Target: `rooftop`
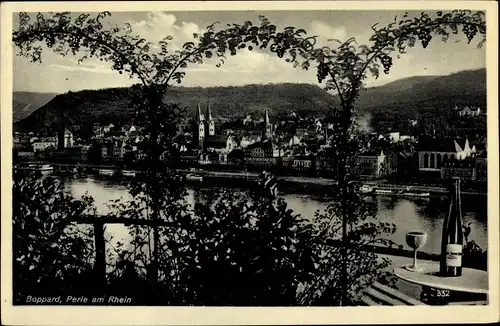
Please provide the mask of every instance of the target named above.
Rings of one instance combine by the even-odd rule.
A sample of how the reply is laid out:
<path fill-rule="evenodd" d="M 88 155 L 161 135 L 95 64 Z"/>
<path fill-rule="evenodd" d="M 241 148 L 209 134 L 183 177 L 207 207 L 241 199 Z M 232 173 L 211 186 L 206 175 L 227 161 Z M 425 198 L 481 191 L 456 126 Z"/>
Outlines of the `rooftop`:
<path fill-rule="evenodd" d="M 461 140 L 449 138 L 438 139 L 430 138 L 423 138 L 419 140 L 418 150 L 423 151 L 447 152 L 455 153 L 462 150 L 465 147 L 466 139 Z"/>

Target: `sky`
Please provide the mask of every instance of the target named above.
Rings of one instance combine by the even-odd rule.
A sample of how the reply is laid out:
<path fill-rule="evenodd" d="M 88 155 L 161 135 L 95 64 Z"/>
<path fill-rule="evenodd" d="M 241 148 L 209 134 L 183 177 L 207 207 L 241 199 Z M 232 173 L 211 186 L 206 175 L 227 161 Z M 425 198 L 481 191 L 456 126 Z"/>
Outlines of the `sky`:
<path fill-rule="evenodd" d="M 193 40 L 193 33 L 201 33 L 215 21 L 219 21 L 221 29 L 229 23 L 242 23 L 248 20 L 258 23 L 258 15 L 263 15 L 280 28 L 291 26 L 305 29 L 309 35 L 316 35 L 320 44 L 329 45 L 328 39 L 337 39 L 344 41 L 351 37 L 355 37 L 359 44 L 367 44 L 372 31 L 371 26 L 378 22 L 383 25 L 393 22 L 396 16 L 401 17 L 405 12 L 388 10 L 382 11 L 324 10 L 318 11 L 198 11 L 113 12 L 107 19 L 118 25 L 131 24 L 133 32 L 154 43 L 169 35 L 173 36 L 173 44 L 179 46 L 188 41 Z M 113 87 L 125 87 L 137 82 L 110 69 L 110 66 L 97 60 L 87 60 L 79 65 L 75 57 L 60 57 L 47 50 L 42 53 L 42 63 L 31 63 L 28 59 L 15 55 L 18 49 L 14 49 L 13 70 L 13 83 L 14 91 L 48 92 L 63 93 L 85 89 L 97 89 Z M 217 68 L 214 61 L 209 61 L 203 64 L 188 67 L 182 85 L 207 87 L 214 86 L 232 86 L 250 84 L 263 84 L 288 82 L 318 84 L 314 70 L 304 71 L 265 51 L 252 51 L 244 50 L 235 56 L 230 56 L 222 68 Z M 425 75 L 445 75 L 464 70 L 477 69 L 485 67 L 485 47 L 479 49 L 473 44 L 467 44 L 464 36 L 452 36 L 446 44 L 438 40 L 431 42 L 427 49 L 423 49 L 420 45 L 408 50 L 407 54 L 396 60 L 390 74 L 386 75 L 382 73 L 377 80 L 370 78 L 367 82 L 367 86 L 377 86 L 405 77 Z M 14 29 L 18 18 L 14 13 Z M 409 15 L 420 15 L 420 12 L 410 12 Z"/>

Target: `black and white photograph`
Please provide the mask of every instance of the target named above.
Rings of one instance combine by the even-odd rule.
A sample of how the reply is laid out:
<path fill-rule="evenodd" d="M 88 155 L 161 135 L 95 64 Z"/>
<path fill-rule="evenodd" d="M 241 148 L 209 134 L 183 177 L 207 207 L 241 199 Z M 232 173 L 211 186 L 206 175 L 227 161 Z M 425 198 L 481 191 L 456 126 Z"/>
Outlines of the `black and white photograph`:
<path fill-rule="evenodd" d="M 154 2 L 2 4 L 2 283 L 7 280 L 8 290 L 2 289 L 2 304 L 12 309 L 84 309 L 78 318 L 97 318 L 93 309 L 120 309 L 112 315 L 129 324 L 133 307 L 163 309 L 170 307 L 269 308 L 275 307 L 327 309 L 330 323 L 335 323 L 336 308 L 358 307 L 341 320 L 359 319 L 371 307 L 420 309 L 396 319 L 403 324 L 443 317 L 439 311 L 472 309 L 488 321 L 498 318 L 498 124 L 497 83 L 497 7 L 489 1 L 452 2 L 393 2 L 394 8 L 354 0 L 341 5 L 319 1 L 183 2 Z M 244 318 L 234 312 L 220 323 L 252 322 L 252 310 L 246 310 Z M 295 323 L 286 310 L 279 310 L 273 323 Z M 2 316 L 9 324 L 24 323 L 12 314 Z M 56 317 L 46 310 L 44 320 Z M 386 321 L 394 310 L 384 310 Z M 464 321 L 478 320 L 470 314 Z M 70 322 L 91 324 L 82 319 Z"/>

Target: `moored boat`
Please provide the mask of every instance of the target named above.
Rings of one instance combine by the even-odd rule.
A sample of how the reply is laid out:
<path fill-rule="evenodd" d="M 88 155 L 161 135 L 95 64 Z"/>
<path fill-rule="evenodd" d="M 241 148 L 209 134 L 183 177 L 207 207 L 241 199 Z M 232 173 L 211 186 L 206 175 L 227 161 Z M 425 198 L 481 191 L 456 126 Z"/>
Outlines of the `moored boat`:
<path fill-rule="evenodd" d="M 48 164 L 29 164 L 27 165 L 22 164 L 15 166 L 15 170 L 32 171 L 45 173 L 49 173 L 53 171 L 54 169 L 52 165 Z"/>
<path fill-rule="evenodd" d="M 134 177 L 136 176 L 136 172 L 135 171 L 127 170 L 123 170 L 122 173 L 123 176 L 126 177 Z"/>
<path fill-rule="evenodd" d="M 364 185 L 359 188 L 359 191 L 364 194 L 372 193 L 374 190 L 374 188 L 368 185 Z"/>
<path fill-rule="evenodd" d="M 98 171 L 99 175 L 106 176 L 113 176 L 115 173 L 115 171 L 110 169 L 101 169 Z"/>
<path fill-rule="evenodd" d="M 375 194 L 382 195 L 394 195 L 396 194 L 393 190 L 385 189 L 375 189 Z"/>
<path fill-rule="evenodd" d="M 191 174 L 191 173 L 186 175 L 186 180 L 191 181 L 199 181 L 199 182 L 203 181 L 203 177 L 199 175 Z"/>
<path fill-rule="evenodd" d="M 413 192 L 404 192 L 400 195 L 408 197 L 416 197 L 420 198 L 429 197 L 430 195 L 430 193 L 426 192 L 425 193 Z"/>
<path fill-rule="evenodd" d="M 39 165 L 35 166 L 34 170 L 37 171 L 46 172 L 53 171 L 54 169 L 52 165 L 48 164 L 41 164 L 43 165 Z"/>

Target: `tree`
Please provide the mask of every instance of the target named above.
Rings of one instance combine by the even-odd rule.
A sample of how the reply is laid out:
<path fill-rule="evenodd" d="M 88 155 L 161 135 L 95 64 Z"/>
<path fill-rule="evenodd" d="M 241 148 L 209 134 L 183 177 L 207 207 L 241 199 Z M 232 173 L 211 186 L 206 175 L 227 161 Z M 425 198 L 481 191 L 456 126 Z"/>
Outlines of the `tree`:
<path fill-rule="evenodd" d="M 111 14 L 107 12 L 100 13 L 94 17 L 84 14 L 74 17 L 68 12 L 48 14 L 37 13 L 35 22 L 28 13 L 19 13 L 19 27 L 13 34 L 13 42 L 20 51 L 19 55 L 31 58 L 33 62 L 41 62 L 43 49 L 42 44 L 62 56 L 71 54 L 79 57 L 78 62 L 94 57 L 112 64 L 112 69 L 138 79 L 142 83 L 132 88 L 133 99 L 132 103 L 136 113 L 136 122 L 143 128 L 146 135 L 143 145 L 148 163 L 149 171 L 133 185 L 131 192 L 134 198 L 119 214 L 130 217 L 141 217 L 145 214 L 154 221 L 163 220 L 173 225 L 164 232 L 171 232 L 187 208 L 179 203 L 185 194 L 181 178 L 171 167 L 175 165 L 178 154 L 172 141 L 177 131 L 176 125 L 182 115 L 182 111 L 176 104 L 166 104 L 164 96 L 172 80 L 180 83 L 185 74 L 182 70 L 189 64 L 201 63 L 203 59 L 215 57 L 220 59 L 219 66 L 224 62 L 226 53 L 233 55 L 245 48 L 251 51 L 253 47 L 268 48 L 280 57 L 289 56 L 288 61 L 293 61 L 297 55 L 303 52 L 303 44 L 310 44 L 309 39 L 300 37 L 305 31 L 288 28 L 281 32 L 264 17 L 260 17 L 261 26 L 255 26 L 248 21 L 241 25 L 235 24 L 224 30 L 216 31 L 214 25 L 208 26 L 204 35 L 193 35 L 199 41 L 185 43 L 181 50 L 170 51 L 167 43 L 173 38 L 166 36 L 159 44 L 160 52 L 152 53 L 152 44 L 143 39 L 133 35 L 130 27 L 105 26 L 104 19 Z M 158 228 L 154 227 L 151 241 L 149 241 L 149 232 L 136 228 L 131 231 L 134 238 L 144 242 L 146 237 L 153 248 L 148 257 L 152 264 L 144 266 L 148 271 L 149 278 L 153 283 L 159 280 L 157 259 L 164 254 Z"/>
<path fill-rule="evenodd" d="M 13 267 L 14 303 L 26 303 L 26 295 L 39 295 L 46 296 L 55 295 L 82 295 L 87 294 L 93 289 L 91 285 L 95 279 L 91 267 L 94 249 L 92 229 L 88 229 L 74 224 L 69 219 L 79 215 L 92 213 L 94 209 L 92 198 L 85 196 L 80 199 L 76 199 L 66 194 L 60 182 L 52 178 L 39 179 L 31 175 L 21 175 L 15 172 L 13 186 Z"/>
<path fill-rule="evenodd" d="M 344 42 L 336 41 L 341 44 L 336 48 L 324 47 L 317 47 L 307 52 L 302 67 L 307 70 L 313 62 L 317 64 L 317 76 L 320 83 L 325 82 L 325 89 L 335 91 L 340 100 L 340 108 L 334 111 L 331 116 L 336 132 L 333 136 L 333 144 L 331 152 L 332 165 L 336 167 L 336 178 L 338 182 L 333 191 L 333 198 L 341 202 L 334 214 L 341 216 L 342 220 L 342 231 L 343 251 L 341 263 L 344 267 L 341 273 L 341 285 L 346 286 L 348 282 L 348 269 L 352 262 L 348 258 L 349 236 L 348 227 L 352 210 L 352 203 L 358 203 L 356 187 L 356 176 L 349 171 L 355 164 L 356 154 L 359 150 L 359 144 L 355 130 L 355 103 L 369 73 L 377 79 L 381 69 L 388 75 L 393 64 L 393 54 L 400 55 L 406 53 L 408 47 L 414 47 L 418 40 L 425 49 L 433 38 L 438 37 L 445 43 L 451 34 L 457 34 L 461 32 L 466 36 L 469 44 L 478 34 L 480 38 L 478 47 L 482 46 L 486 39 L 486 29 L 485 14 L 482 10 L 474 13 L 468 10 L 455 10 L 449 13 L 437 12 L 431 17 L 428 13 L 422 12 L 421 16 L 410 18 L 406 12 L 401 18 L 396 16 L 394 22 L 382 28 L 378 28 L 376 23 L 372 28 L 374 33 L 370 39 L 371 45 L 358 45 L 353 37 Z M 349 301 L 347 296 L 348 290 L 344 288 L 341 303 L 345 304 Z"/>
<path fill-rule="evenodd" d="M 355 102 L 369 72 L 377 78 L 380 68 L 387 74 L 392 66 L 392 53 L 403 53 L 419 39 L 425 48 L 434 35 L 441 36 L 445 41 L 451 33 L 457 34 L 459 25 L 470 42 L 478 32 L 484 37 L 480 44 L 484 43 L 486 30 L 483 12 L 471 13 L 460 9 L 446 14 L 439 12 L 432 18 L 426 13 L 413 19 L 402 19 L 380 29 L 373 27 L 374 34 L 370 40 L 373 44 L 356 46 L 354 38 L 342 43 L 336 48 L 316 47 L 316 37 L 305 37 L 305 30 L 288 27 L 280 31 L 264 17 L 260 17 L 260 26 L 248 21 L 243 24 L 234 24 L 217 32 L 212 24 L 203 35 L 194 35 L 196 42 L 187 42 L 181 50 L 170 51 L 168 45 L 171 38 L 167 36 L 159 45 L 162 51 L 152 54 L 152 46 L 143 39 L 132 35 L 130 25 L 125 28 L 104 26 L 102 21 L 109 13 L 100 13 L 94 18 L 86 14 L 73 18 L 70 13 L 38 14 L 35 22 L 31 23 L 29 14 L 21 13 L 19 28 L 13 33 L 13 42 L 20 50 L 20 54 L 31 58 L 36 62 L 41 61 L 42 42 L 62 56 L 72 53 L 79 56 L 79 62 L 93 56 L 112 63 L 112 69 L 139 79 L 142 83 L 133 88 L 136 118 L 147 134 L 145 146 L 150 163 L 148 173 L 131 189 L 134 199 L 119 213 L 131 217 L 147 217 L 157 221 L 166 221 L 170 226 L 163 229 L 163 236 L 173 236 L 180 230 L 178 225 L 190 215 L 180 202 L 184 194 L 181 179 L 172 167 L 179 156 L 172 141 L 177 130 L 176 125 L 183 112 L 176 104 L 165 104 L 164 98 L 171 81 L 181 82 L 188 64 L 196 64 L 213 57 L 219 59 L 218 67 L 226 60 L 226 54 L 235 55 L 242 49 L 253 50 L 254 45 L 268 50 L 296 66 L 305 69 L 316 68 L 319 83 L 326 81 L 325 89 L 336 91 L 341 103 L 340 108 L 331 110 L 328 121 L 333 125 L 332 147 L 328 154 L 337 182 L 332 191 L 332 204 L 326 215 L 318 216 L 316 232 L 319 239 L 323 233 L 328 239 L 340 237 L 341 245 L 328 252 L 316 269 L 316 281 L 306 284 L 303 296 L 309 304 L 319 296 L 313 294 L 321 291 L 323 299 L 329 291 L 325 282 L 332 276 L 339 277 L 339 283 L 342 287 L 341 296 L 335 298 L 335 304 L 347 305 L 354 301 L 349 297 L 363 276 L 375 277 L 371 272 L 379 268 L 373 255 L 360 255 L 358 247 L 366 241 L 375 241 L 374 236 L 392 232 L 392 227 L 380 224 L 374 226 L 366 222 L 370 213 L 358 196 L 354 171 L 356 155 L 360 148 L 355 123 Z M 135 227 L 131 234 L 140 243 L 151 244 L 152 250 L 147 256 L 152 263 L 144 267 L 153 283 L 160 280 L 158 258 L 168 253 L 170 249 L 159 233 L 159 228 L 154 228 L 151 240 L 148 233 Z M 336 263 L 334 273 L 323 265 L 329 258 Z M 354 268 L 362 262 L 367 264 L 361 271 Z M 322 246 L 312 246 L 322 254 Z"/>

